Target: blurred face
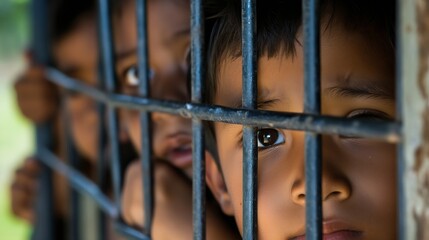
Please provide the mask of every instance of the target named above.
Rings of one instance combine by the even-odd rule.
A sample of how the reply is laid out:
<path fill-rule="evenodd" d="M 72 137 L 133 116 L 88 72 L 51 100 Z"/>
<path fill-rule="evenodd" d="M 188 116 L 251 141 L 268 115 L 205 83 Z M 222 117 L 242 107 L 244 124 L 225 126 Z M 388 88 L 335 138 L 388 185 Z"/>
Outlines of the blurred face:
<path fill-rule="evenodd" d="M 190 44 L 190 32 L 189 5 L 188 1 L 164 0 L 153 0 L 148 2 L 148 35 L 149 63 L 151 70 L 151 98 L 176 101 L 185 101 L 189 98 L 186 84 L 188 67 L 187 60 Z M 153 124 L 153 145 L 155 158 L 166 160 L 182 170 L 190 176 L 191 172 L 192 156 L 191 121 L 176 116 L 157 113 L 152 113 Z M 137 54 L 137 31 L 134 1 L 129 1 L 121 10 L 120 14 L 115 18 L 115 39 L 117 55 L 117 61 L 116 70 L 124 92 L 133 95 L 138 95 Z M 136 148 L 141 152 L 141 132 L 139 116 L 139 112 L 123 110 L 123 121 Z"/>
<path fill-rule="evenodd" d="M 76 79 L 78 79 L 89 85 L 95 86 L 97 79 L 97 64 L 98 48 L 95 23 L 93 18 L 88 17 L 82 17 L 73 30 L 55 43 L 53 51 L 54 59 L 59 69 L 66 74 Z M 96 103 L 88 97 L 74 93 L 67 98 L 67 107 L 70 115 L 72 136 L 74 140 L 77 150 L 85 157 L 94 163 L 97 158 L 98 126 L 99 120 L 96 108 Z"/>
<path fill-rule="evenodd" d="M 396 188 L 395 145 L 379 141 L 346 136 L 323 136 L 322 145 L 323 172 L 322 181 L 323 229 L 324 239 L 396 239 Z M 393 58 L 388 57 L 387 50 L 375 41 L 371 42 L 360 34 L 349 32 L 334 27 L 322 34 L 321 47 L 322 114 L 355 119 L 395 119 Z M 258 214 L 259 238 L 264 240 L 287 239 L 292 240 L 305 239 L 305 199 L 304 148 L 305 134 L 301 132 L 270 128 L 259 128 L 257 134 L 259 152 L 258 175 Z M 242 232 L 242 163 L 242 126 L 215 122 L 215 131 L 221 168 L 223 172 L 223 177 L 211 157 L 207 161 L 207 181 L 224 212 L 235 217 L 238 227 Z M 259 59 L 258 82 L 259 94 L 258 105 L 260 109 L 266 110 L 292 112 L 303 112 L 303 56 L 302 47 L 297 44 L 296 57 L 280 56 L 269 58 L 263 56 Z M 238 59 L 223 59 L 218 72 L 218 90 L 215 96 L 215 104 L 231 107 L 236 107 L 241 101 L 242 60 Z"/>

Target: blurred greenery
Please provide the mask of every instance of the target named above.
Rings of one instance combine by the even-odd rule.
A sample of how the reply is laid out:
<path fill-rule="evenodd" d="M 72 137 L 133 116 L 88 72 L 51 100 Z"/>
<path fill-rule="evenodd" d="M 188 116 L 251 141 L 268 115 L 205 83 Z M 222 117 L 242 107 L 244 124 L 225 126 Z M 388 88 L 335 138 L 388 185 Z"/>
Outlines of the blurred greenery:
<path fill-rule="evenodd" d="M 14 100 L 13 79 L 23 66 L 21 54 L 28 42 L 29 37 L 28 6 L 28 0 L 0 0 L 0 239 L 11 240 L 21 240 L 28 239 L 31 230 L 29 225 L 17 219 L 11 214 L 9 198 L 9 185 L 15 169 L 22 161 L 22 160 L 32 152 L 33 144 L 33 131 L 31 125 L 23 119 L 18 110 Z"/>
<path fill-rule="evenodd" d="M 29 38 L 29 16 L 28 12 L 29 8 L 28 0 L 0 0 L 0 60 L 17 54 L 27 42 Z"/>

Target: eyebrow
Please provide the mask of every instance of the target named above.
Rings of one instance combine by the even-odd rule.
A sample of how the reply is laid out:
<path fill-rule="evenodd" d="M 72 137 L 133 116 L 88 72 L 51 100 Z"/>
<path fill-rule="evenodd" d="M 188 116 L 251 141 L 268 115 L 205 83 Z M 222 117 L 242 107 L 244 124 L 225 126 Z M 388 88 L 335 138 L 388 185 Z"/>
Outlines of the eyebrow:
<path fill-rule="evenodd" d="M 272 92 L 266 89 L 262 89 L 258 95 L 258 97 L 256 103 L 256 109 L 262 110 L 266 109 L 279 102 L 280 102 L 280 99 L 269 98 L 272 96 Z M 234 98 L 230 107 L 235 108 L 241 109 L 243 108 L 242 99 L 242 94 L 239 94 Z"/>
<path fill-rule="evenodd" d="M 389 92 L 386 88 L 381 87 L 374 84 L 361 84 L 356 86 L 337 86 L 328 88 L 322 91 L 326 94 L 339 97 L 358 98 L 374 99 L 389 100 L 395 100 L 394 93 Z"/>
<path fill-rule="evenodd" d="M 134 48 L 130 49 L 117 53 L 115 56 L 116 61 L 118 62 L 124 59 L 134 55 L 137 53 L 137 48 Z"/>
<path fill-rule="evenodd" d="M 172 33 L 172 34 L 163 42 L 168 45 L 171 44 L 176 41 L 176 40 L 185 36 L 190 36 L 191 29 L 188 26 L 187 28 L 181 29 L 177 31 Z"/>
<path fill-rule="evenodd" d="M 183 29 L 182 29 L 173 33 L 172 36 L 172 38 L 179 37 L 181 36 L 190 34 L 191 29 L 188 27 Z"/>
<path fill-rule="evenodd" d="M 127 50 L 117 53 L 115 56 L 116 61 L 118 62 L 131 56 L 136 54 L 138 49 L 135 47 L 136 48 L 128 49 Z M 170 36 L 171 41 L 175 40 L 175 38 L 180 37 L 186 35 L 190 33 L 190 28 L 184 28 L 186 29 L 182 29 L 172 34 L 171 38 Z"/>

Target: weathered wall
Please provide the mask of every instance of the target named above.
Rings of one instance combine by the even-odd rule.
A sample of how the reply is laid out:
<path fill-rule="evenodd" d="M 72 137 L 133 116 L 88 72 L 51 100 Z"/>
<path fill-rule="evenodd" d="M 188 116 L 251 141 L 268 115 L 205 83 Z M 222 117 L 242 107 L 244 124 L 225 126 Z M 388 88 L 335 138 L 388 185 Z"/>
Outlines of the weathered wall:
<path fill-rule="evenodd" d="M 400 59 L 401 65 L 400 71 L 402 80 L 402 98 L 404 129 L 404 166 L 405 168 L 403 177 L 404 189 L 406 195 L 405 200 L 406 207 L 405 211 L 406 223 L 405 239 L 429 239 L 429 0 L 400 0 L 401 55 Z"/>

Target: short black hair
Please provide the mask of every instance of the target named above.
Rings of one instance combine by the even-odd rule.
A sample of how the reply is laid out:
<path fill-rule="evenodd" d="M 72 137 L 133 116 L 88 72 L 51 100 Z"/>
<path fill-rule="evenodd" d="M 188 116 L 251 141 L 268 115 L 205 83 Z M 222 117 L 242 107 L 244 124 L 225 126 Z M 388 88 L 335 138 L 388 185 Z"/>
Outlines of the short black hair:
<path fill-rule="evenodd" d="M 73 31 L 79 21 L 82 17 L 95 15 L 96 5 L 96 0 L 50 0 L 49 18 L 50 28 L 50 33 L 51 42 L 55 44 L 72 31 Z"/>
<path fill-rule="evenodd" d="M 392 61 L 394 63 L 396 6 L 395 1 L 385 0 L 321 0 L 320 3 L 322 32 L 335 24 L 340 26 L 349 31 L 357 31 L 374 40 L 378 41 L 386 47 L 388 53 L 392 53 Z M 212 104 L 217 90 L 217 73 L 222 60 L 226 58 L 236 58 L 241 57 L 241 43 L 242 39 L 241 24 L 241 0 L 206 0 L 205 4 L 206 26 L 206 41 L 208 45 L 208 67 L 205 85 L 204 98 L 205 103 Z M 302 24 L 302 0 L 272 0 L 270 1 L 257 1 L 256 12 L 257 30 L 256 43 L 258 56 L 275 57 L 279 55 L 294 57 L 296 50 L 296 44 L 301 45 L 297 38 Z M 206 148 L 213 156 L 220 168 L 217 157 L 216 138 L 212 123 L 207 121 L 205 127 L 208 138 Z"/>
<path fill-rule="evenodd" d="M 350 31 L 359 31 L 368 36 L 380 41 L 394 52 L 395 40 L 395 22 L 396 8 L 395 3 L 389 0 L 320 0 L 322 23 L 325 30 L 334 24 L 338 24 Z M 208 45 L 208 66 L 205 96 L 205 102 L 211 104 L 217 88 L 216 83 L 218 69 L 222 59 L 230 57 L 234 59 L 241 56 L 241 0 L 207 0 L 205 8 L 207 19 L 206 24 L 208 28 L 206 38 Z M 270 1 L 256 1 L 257 21 L 257 32 L 256 43 L 258 56 L 276 57 L 280 54 L 294 57 L 296 44 L 300 44 L 297 39 L 302 23 L 302 0 L 272 0 Z"/>

